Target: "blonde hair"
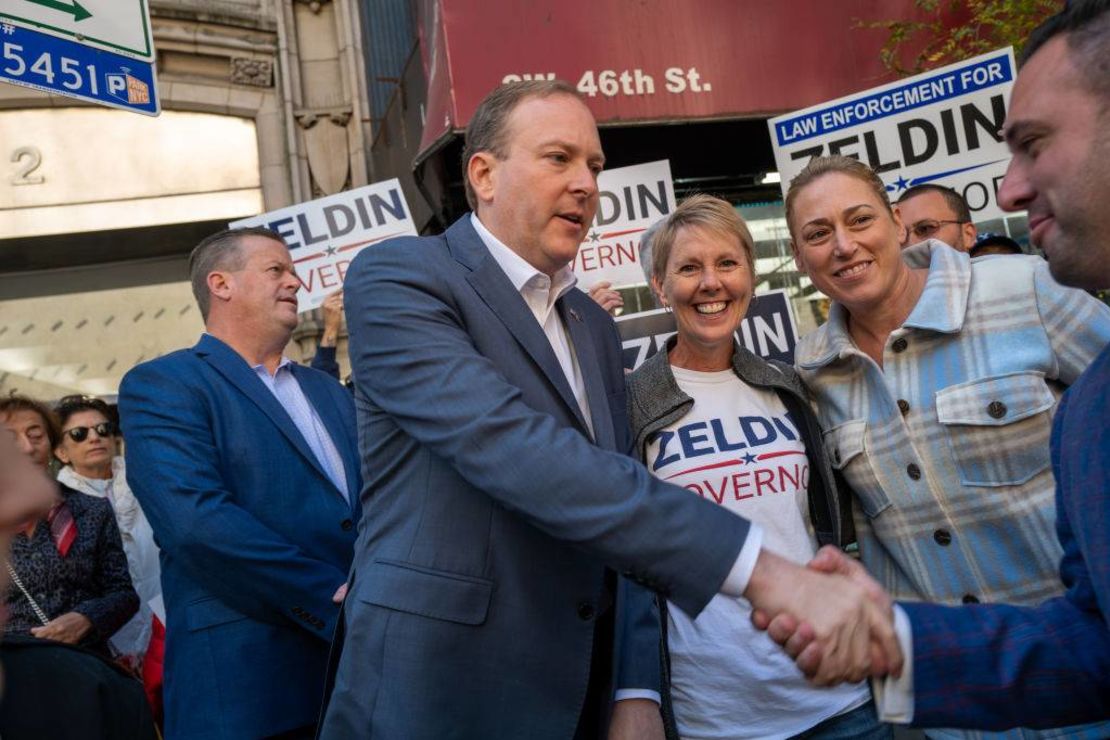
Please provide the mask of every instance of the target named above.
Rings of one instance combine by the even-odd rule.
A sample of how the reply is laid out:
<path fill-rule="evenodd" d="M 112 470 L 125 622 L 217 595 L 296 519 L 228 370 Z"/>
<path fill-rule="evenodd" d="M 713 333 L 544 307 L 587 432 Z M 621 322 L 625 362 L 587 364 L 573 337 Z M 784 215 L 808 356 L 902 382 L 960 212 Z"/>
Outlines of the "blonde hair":
<path fill-rule="evenodd" d="M 702 228 L 712 233 L 737 238 L 744 252 L 749 270 L 755 282 L 754 253 L 754 241 L 744 220 L 730 203 L 714 196 L 702 194 L 695 194 L 683 200 L 677 207 L 661 224 L 652 238 L 652 275 L 661 282 L 666 271 L 666 265 L 672 248 L 682 229 L 692 227 Z"/>
<path fill-rule="evenodd" d="M 796 238 L 793 221 L 793 209 L 798 193 L 824 175 L 838 173 L 860 180 L 869 186 L 888 213 L 893 215 L 893 210 L 884 183 L 870 167 L 857 159 L 841 155 L 812 158 L 799 174 L 791 180 L 785 199 L 785 206 L 787 225 L 792 238 Z"/>

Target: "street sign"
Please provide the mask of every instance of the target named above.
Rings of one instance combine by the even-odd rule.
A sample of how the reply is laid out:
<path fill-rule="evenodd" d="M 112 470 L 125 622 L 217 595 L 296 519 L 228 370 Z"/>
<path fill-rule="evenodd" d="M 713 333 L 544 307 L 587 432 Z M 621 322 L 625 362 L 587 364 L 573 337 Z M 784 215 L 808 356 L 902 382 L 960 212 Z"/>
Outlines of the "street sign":
<path fill-rule="evenodd" d="M 78 98 L 87 101 L 153 116 L 159 114 L 154 63 L 93 48 L 79 43 L 0 21 L 0 80 L 43 91 Z"/>
<path fill-rule="evenodd" d="M 0 22 L 9 21 L 27 28 L 33 28 L 47 34 L 76 41 L 87 46 L 148 61 L 154 61 L 154 52 L 147 0 L 0 0 Z"/>

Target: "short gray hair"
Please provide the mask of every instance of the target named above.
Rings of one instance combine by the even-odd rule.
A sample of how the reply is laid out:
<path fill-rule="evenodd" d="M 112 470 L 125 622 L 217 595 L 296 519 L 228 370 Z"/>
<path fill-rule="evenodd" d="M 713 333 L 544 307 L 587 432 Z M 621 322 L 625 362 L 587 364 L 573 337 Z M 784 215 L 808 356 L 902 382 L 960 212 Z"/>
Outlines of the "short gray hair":
<path fill-rule="evenodd" d="M 207 322 L 211 301 L 211 297 L 207 282 L 208 275 L 217 270 L 235 271 L 243 268 L 246 258 L 242 250 L 242 239 L 249 236 L 260 236 L 280 243 L 285 244 L 283 237 L 273 230 L 263 227 L 247 227 L 220 231 L 205 238 L 192 250 L 189 259 L 189 266 L 191 286 L 203 320 Z"/>
<path fill-rule="evenodd" d="M 653 274 L 662 284 L 671 251 L 682 230 L 688 228 L 699 228 L 727 238 L 735 238 L 743 251 L 754 286 L 756 281 L 754 248 L 754 241 L 746 223 L 734 207 L 723 199 L 705 194 L 694 194 L 683 200 L 670 215 L 665 218 L 651 240 Z"/>

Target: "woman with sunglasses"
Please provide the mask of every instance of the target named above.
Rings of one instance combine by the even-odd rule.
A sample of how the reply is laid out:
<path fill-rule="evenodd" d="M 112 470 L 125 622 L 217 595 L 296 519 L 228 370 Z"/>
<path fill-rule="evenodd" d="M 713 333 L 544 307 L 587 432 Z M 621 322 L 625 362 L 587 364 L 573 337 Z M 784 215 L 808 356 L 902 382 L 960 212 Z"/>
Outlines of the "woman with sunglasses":
<path fill-rule="evenodd" d="M 134 615 L 139 602 L 131 583 L 115 519 L 108 504 L 59 484 L 49 514 L 24 524 L 12 541 L 11 561 L 7 570 L 10 581 L 5 602 L 9 617 L 5 632 L 81 646 L 109 656 L 107 639 Z M 52 448 L 61 442 L 55 415 L 40 402 L 21 396 L 0 398 L 0 432 L 6 429 L 32 463 L 46 473 Z"/>
<path fill-rule="evenodd" d="M 133 618 L 111 637 L 111 646 L 137 668 L 146 652 L 152 634 L 152 612 L 150 603 L 161 594 L 159 556 L 150 525 L 127 483 L 123 456 L 117 455 L 117 428 L 108 405 L 102 400 L 87 396 L 67 396 L 60 401 L 57 410 L 62 432 L 60 441 L 54 449 L 54 455 L 64 466 L 58 473 L 58 481 L 73 489 L 94 497 L 106 498 L 111 504 L 121 536 L 131 579 L 140 600 L 140 609 Z"/>

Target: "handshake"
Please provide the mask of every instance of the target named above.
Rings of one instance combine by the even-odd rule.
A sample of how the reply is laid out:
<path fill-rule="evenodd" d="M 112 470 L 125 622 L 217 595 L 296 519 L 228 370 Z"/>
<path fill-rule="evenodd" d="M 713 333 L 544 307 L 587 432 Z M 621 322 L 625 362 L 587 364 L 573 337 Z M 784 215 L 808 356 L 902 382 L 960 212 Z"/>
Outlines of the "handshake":
<path fill-rule="evenodd" d="M 805 675 L 816 685 L 831 686 L 843 682 L 857 682 L 867 678 L 901 674 L 903 658 L 895 631 L 892 601 L 879 584 L 870 577 L 862 566 L 831 545 L 820 550 L 807 567 L 802 567 L 765 550 L 761 551 L 744 595 L 753 606 L 752 621 L 785 649 Z"/>

